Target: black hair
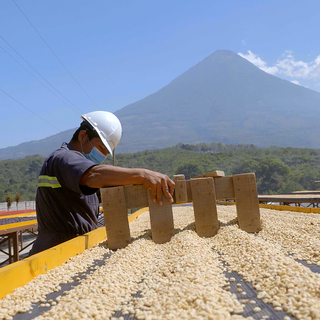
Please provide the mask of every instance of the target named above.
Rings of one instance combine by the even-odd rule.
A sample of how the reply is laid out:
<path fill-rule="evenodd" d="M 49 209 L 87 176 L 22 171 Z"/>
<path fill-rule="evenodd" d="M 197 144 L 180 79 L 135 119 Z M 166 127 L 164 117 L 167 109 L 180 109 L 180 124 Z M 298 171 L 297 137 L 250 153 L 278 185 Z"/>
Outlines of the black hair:
<path fill-rule="evenodd" d="M 78 141 L 78 137 L 79 133 L 81 130 L 85 130 L 88 136 L 89 140 L 93 139 L 91 138 L 99 137 L 98 133 L 96 132 L 90 123 L 84 120 L 80 125 L 80 126 L 75 132 L 72 137 L 71 141 L 76 142 Z"/>

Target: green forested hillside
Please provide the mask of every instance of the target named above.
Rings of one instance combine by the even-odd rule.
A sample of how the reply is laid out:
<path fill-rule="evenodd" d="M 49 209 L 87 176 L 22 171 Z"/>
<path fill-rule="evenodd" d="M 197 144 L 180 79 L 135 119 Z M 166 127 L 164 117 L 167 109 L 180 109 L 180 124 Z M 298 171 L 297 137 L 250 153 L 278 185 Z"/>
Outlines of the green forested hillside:
<path fill-rule="evenodd" d="M 284 148 L 271 147 L 262 149 L 251 145 L 224 145 L 219 143 L 193 145 L 179 144 L 174 147 L 160 150 L 144 151 L 132 154 L 121 154 L 117 155 L 116 165 L 131 167 L 143 167 L 165 173 L 171 177 L 175 174 L 185 174 L 187 179 L 210 171 L 219 170 L 224 171 L 226 175 L 254 172 L 256 177 L 259 194 L 270 194 L 290 192 L 300 190 L 310 190 L 314 189 L 313 180 L 320 180 L 320 150 L 316 149 Z"/>
<path fill-rule="evenodd" d="M 181 143 L 173 147 L 157 150 L 149 150 L 131 154 L 117 154 L 115 165 L 125 167 L 141 167 L 165 173 L 171 177 L 175 174 L 185 174 L 187 179 L 210 171 L 221 170 L 227 175 L 252 172 L 256 173 L 257 184 L 259 194 L 276 194 L 301 190 L 313 190 L 318 186 L 313 184 L 313 180 L 320 180 L 320 150 L 316 149 L 282 148 L 272 147 L 261 149 L 251 145 L 225 145 L 218 143 L 190 145 Z M 4 202 L 7 195 L 14 197 L 16 193 L 21 194 L 23 200 L 33 200 L 36 193 L 37 177 L 44 159 L 39 154 L 21 159 L 0 161 L 0 200 Z M 111 158 L 105 162 L 111 165 Z"/>
<path fill-rule="evenodd" d="M 0 202 L 4 202 L 6 197 L 10 196 L 14 198 L 17 193 L 18 193 L 22 196 L 21 201 L 28 200 L 34 200 L 36 191 L 37 183 L 37 178 L 44 160 L 43 156 L 37 155 L 32 156 L 28 156 L 23 159 L 5 160 L 0 160 Z"/>

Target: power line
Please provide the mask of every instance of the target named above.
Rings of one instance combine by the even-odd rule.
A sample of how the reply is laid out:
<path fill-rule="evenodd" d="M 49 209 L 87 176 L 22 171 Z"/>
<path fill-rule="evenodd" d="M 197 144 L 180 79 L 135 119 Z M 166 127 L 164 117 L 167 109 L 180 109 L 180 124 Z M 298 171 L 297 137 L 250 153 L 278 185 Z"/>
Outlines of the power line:
<path fill-rule="evenodd" d="M 63 100 L 54 92 L 43 83 L 37 78 L 27 69 L 17 60 L 8 52 L 0 45 L 0 48 L 6 53 L 16 62 L 32 76 L 40 83 L 44 86 L 53 94 L 64 103 L 69 107 L 78 113 L 79 111 L 81 114 L 81 111 L 75 106 L 65 97 L 56 89 L 36 70 L 15 50 L 4 40 L 2 36 L 0 36 L 21 58 L 36 72 L 54 89 L 63 97 L 76 108 L 76 110 L 70 106 Z"/>
<path fill-rule="evenodd" d="M 57 89 L 45 78 L 25 59 L 20 53 L 15 50 L 0 34 L 0 37 L 15 53 L 19 55 L 19 57 L 20 57 L 43 79 L 67 101 L 72 105 L 81 113 L 83 113 L 68 99 Z M 12 57 L 10 54 L 9 55 Z M 15 60 L 14 57 L 13 59 Z M 65 103 L 64 100 L 63 102 Z"/>
<path fill-rule="evenodd" d="M 37 30 L 34 26 L 21 9 L 14 0 L 12 0 L 13 2 L 17 7 L 23 15 L 33 28 L 39 36 L 49 49 L 56 58 L 68 73 L 81 89 L 86 95 L 93 103 L 94 105 L 98 107 L 96 103 L 93 100 L 83 88 L 70 72 L 58 57 L 48 44 Z"/>
<path fill-rule="evenodd" d="M 45 122 L 55 129 L 59 132 L 60 132 L 60 130 L 50 123 L 41 117 L 33 111 L 18 101 L 10 95 L 4 91 L 0 88 L 1 93 L 2 92 L 17 103 L 24 107 L 26 109 L 30 112 L 32 113 L 43 121 Z"/>

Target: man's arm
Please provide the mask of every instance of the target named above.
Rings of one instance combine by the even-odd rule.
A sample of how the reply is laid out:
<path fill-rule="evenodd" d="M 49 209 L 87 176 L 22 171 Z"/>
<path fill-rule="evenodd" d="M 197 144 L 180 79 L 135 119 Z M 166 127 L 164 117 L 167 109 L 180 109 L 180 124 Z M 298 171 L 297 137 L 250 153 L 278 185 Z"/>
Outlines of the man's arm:
<path fill-rule="evenodd" d="M 173 201 L 174 182 L 166 175 L 153 171 L 145 169 L 134 169 L 105 165 L 98 165 L 88 169 L 82 176 L 80 180 L 80 185 L 85 185 L 94 188 L 99 188 L 115 186 L 128 185 L 141 184 L 151 191 L 151 197 L 153 202 L 158 201 L 159 205 L 163 205 L 162 198 L 162 193 L 164 193 L 169 202 L 172 203 Z"/>

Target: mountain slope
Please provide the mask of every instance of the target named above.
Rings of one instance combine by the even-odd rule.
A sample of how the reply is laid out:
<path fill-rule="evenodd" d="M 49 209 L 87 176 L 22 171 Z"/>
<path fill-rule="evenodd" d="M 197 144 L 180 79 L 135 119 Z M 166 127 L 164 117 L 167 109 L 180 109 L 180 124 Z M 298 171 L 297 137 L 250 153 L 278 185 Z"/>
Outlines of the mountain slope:
<path fill-rule="evenodd" d="M 0 149 L 0 160 L 8 159 L 12 159 L 23 158 L 28 155 L 33 155 L 38 154 L 42 156 L 46 156 L 50 154 L 54 150 L 61 146 L 62 142 L 67 141 L 68 143 L 71 139 L 73 134 L 76 129 L 70 129 L 44 139 L 31 141 L 22 143 L 16 146 L 9 147 Z"/>
<path fill-rule="evenodd" d="M 175 144 L 179 142 L 191 143 L 217 141 L 224 143 L 251 143 L 261 146 L 275 145 L 305 147 L 316 147 L 320 146 L 316 139 L 311 139 L 302 132 L 298 134 L 297 130 L 315 125 L 314 116 L 319 113 L 320 99 L 320 93 L 296 85 L 265 73 L 246 60 L 231 51 L 217 51 L 187 71 L 157 92 L 116 112 L 125 129 L 123 137 L 123 150 L 131 151 L 149 148 L 158 148 Z"/>
<path fill-rule="evenodd" d="M 185 72 L 163 88 L 141 100 L 131 104 L 115 112 L 123 124 L 123 138 L 117 152 L 134 152 L 147 149 L 156 149 L 174 145 L 180 142 L 192 144 L 198 143 L 221 142 L 225 144 L 254 144 L 260 147 L 273 145 L 285 147 L 320 148 L 318 119 L 320 118 L 320 93 L 291 83 L 268 74 L 264 72 L 243 58 L 231 51 L 219 50 Z M 50 151 L 58 147 L 62 141 L 69 141 L 75 128 L 42 140 L 27 142 L 15 147 L 0 149 L 0 159 L 19 158 L 31 154 L 47 155 Z"/>

